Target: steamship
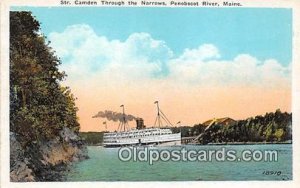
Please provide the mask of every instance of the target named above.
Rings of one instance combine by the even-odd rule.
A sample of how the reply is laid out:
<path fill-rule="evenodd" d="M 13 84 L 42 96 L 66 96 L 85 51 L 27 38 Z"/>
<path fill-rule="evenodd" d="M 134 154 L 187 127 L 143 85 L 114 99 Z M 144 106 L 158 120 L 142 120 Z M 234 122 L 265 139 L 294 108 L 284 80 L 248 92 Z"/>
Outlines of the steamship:
<path fill-rule="evenodd" d="M 125 119 L 124 105 L 119 106 L 123 108 L 123 120 L 120 122 L 118 131 L 114 132 L 104 133 L 103 140 L 103 147 L 115 147 L 132 146 L 155 145 L 166 146 L 177 145 L 181 145 L 181 133 L 172 133 L 171 129 L 167 126 L 162 129 L 163 121 L 168 124 L 172 125 L 168 119 L 164 114 L 159 108 L 158 101 L 155 101 L 158 111 L 156 119 L 154 125 L 154 127 L 148 128 L 144 125 L 144 120 L 141 118 L 136 119 L 136 129 L 129 129 L 126 118 Z"/>

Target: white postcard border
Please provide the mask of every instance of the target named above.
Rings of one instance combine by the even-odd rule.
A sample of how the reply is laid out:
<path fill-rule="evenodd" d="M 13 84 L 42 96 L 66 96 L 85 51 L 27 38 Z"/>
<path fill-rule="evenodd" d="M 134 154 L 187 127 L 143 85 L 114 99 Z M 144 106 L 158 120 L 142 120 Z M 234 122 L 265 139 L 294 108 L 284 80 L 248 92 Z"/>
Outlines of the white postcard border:
<path fill-rule="evenodd" d="M 299 130 L 300 122 L 300 55 L 299 51 L 300 37 L 300 2 L 296 0 L 236 0 L 232 2 L 241 2 L 243 5 L 242 9 L 247 7 L 258 8 L 289 8 L 293 9 L 293 68 L 292 73 L 293 77 L 292 84 L 292 102 L 293 124 L 293 181 L 198 181 L 155 182 L 45 182 L 23 183 L 15 183 L 9 181 L 9 111 L 8 106 L 9 108 L 9 11 L 11 6 L 58 6 L 67 7 L 60 4 L 60 0 L 50 0 L 46 1 L 30 0 L 5 0 L 0 2 L 1 6 L 1 40 L 0 38 L 1 46 L 1 68 L 0 66 L 1 74 L 1 103 L 0 101 L 1 106 L 0 110 L 1 114 L 1 161 L 0 165 L 1 169 L 1 186 L 4 187 L 55 187 L 59 188 L 76 187 L 88 187 L 92 188 L 107 187 L 116 187 L 120 188 L 127 187 L 140 187 L 149 188 L 162 186 L 163 187 L 197 187 L 201 186 L 208 187 L 252 187 L 250 188 L 271 186 L 272 188 L 287 187 L 299 187 L 300 183 L 300 128 Z M 224 2 L 219 0 L 208 0 L 208 2 Z M 157 0 L 160 1 L 171 1 L 169 0 Z M 75 7 L 81 8 L 81 6 L 76 5 Z M 221 6 L 217 8 L 226 8 Z M 101 7 L 101 5 L 96 6 Z"/>

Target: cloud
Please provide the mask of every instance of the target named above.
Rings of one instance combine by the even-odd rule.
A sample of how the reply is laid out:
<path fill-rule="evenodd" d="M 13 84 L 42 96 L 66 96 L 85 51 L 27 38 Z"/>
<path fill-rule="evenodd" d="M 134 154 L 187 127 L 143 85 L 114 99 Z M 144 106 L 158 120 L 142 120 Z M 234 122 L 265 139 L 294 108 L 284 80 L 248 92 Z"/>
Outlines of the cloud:
<path fill-rule="evenodd" d="M 183 53 L 179 58 L 180 59 L 186 61 L 199 61 L 211 58 L 219 58 L 220 56 L 219 51 L 214 45 L 210 44 L 202 44 L 204 45 L 200 45 L 197 49 L 188 49 L 190 48 L 185 49 Z"/>
<path fill-rule="evenodd" d="M 128 37 L 126 41 L 122 42 L 118 40 L 113 40 L 109 41 L 106 37 L 97 35 L 91 27 L 87 25 L 74 25 L 68 27 L 61 33 L 51 33 L 49 37 L 51 44 L 63 61 L 62 69 L 66 71 L 70 75 L 71 79 L 83 79 L 88 75 L 93 75 L 101 73 L 108 75 L 114 75 L 121 79 L 125 77 L 134 79 L 141 78 L 145 76 L 157 75 L 163 72 L 163 67 L 165 67 L 168 59 L 173 56 L 173 52 L 167 46 L 164 41 L 154 40 L 148 33 L 134 33 Z"/>
<path fill-rule="evenodd" d="M 124 40 L 111 40 L 97 33 L 88 24 L 68 26 L 64 31 L 51 33 L 49 39 L 58 56 L 62 58 L 62 64 L 60 69 L 66 71 L 68 77 L 64 84 L 69 85 L 77 98 L 76 104 L 79 108 L 78 114 L 83 130 L 99 130 L 99 119 L 90 117 L 100 110 L 111 110 L 119 112 L 119 104 L 124 104 L 128 112 L 144 118 L 147 125 L 152 125 L 155 112 L 153 101 L 159 100 L 167 111 L 168 118 L 172 121 L 181 121 L 191 125 L 215 117 L 229 116 L 235 118 L 244 118 L 274 110 L 278 108 L 289 111 L 290 107 L 291 66 L 284 66 L 275 59 L 261 60 L 250 54 L 238 54 L 232 59 L 222 59 L 221 53 L 215 44 L 200 44 L 195 48 L 187 48 L 180 54 L 175 54 L 165 41 L 153 38 L 149 33 L 133 33 Z M 118 125 L 111 124 L 113 130 Z"/>
<path fill-rule="evenodd" d="M 291 71 L 290 67 L 283 67 L 280 63 L 273 59 L 269 59 L 264 61 L 260 61 L 251 55 L 243 54 L 238 55 L 232 60 L 221 60 L 215 59 L 209 60 L 205 60 L 199 52 L 199 58 L 195 57 L 195 52 L 190 59 L 185 53 L 185 58 L 180 57 L 177 59 L 170 60 L 170 77 L 177 80 L 177 82 L 185 82 L 191 84 L 198 84 L 199 86 L 203 86 L 207 85 L 212 86 L 248 86 L 271 87 L 285 86 L 290 84 L 291 77 L 290 76 Z M 216 49 L 215 52 L 211 57 L 219 57 Z"/>
<path fill-rule="evenodd" d="M 146 83 L 161 81 L 159 82 L 171 85 L 176 84 L 187 85 L 196 87 L 213 86 L 245 86 L 247 85 L 265 87 L 276 87 L 284 85 L 290 85 L 291 77 L 291 66 L 286 67 L 281 64 L 276 59 L 260 60 L 248 54 L 238 54 L 233 60 L 223 60 L 217 47 L 212 44 L 201 44 L 197 48 L 193 49 L 186 48 L 181 54 L 175 56 L 173 51 L 164 41 L 155 39 L 149 33 L 132 33 L 125 41 L 115 40 L 110 40 L 104 36 L 99 35 L 88 25 L 73 25 L 68 27 L 61 33 L 55 32 L 51 33 L 49 37 L 52 46 L 63 60 L 62 69 L 66 71 L 69 76 L 69 80 L 74 82 L 92 79 L 98 80 L 98 82 L 109 82 L 115 84 L 126 82 L 141 82 Z"/>

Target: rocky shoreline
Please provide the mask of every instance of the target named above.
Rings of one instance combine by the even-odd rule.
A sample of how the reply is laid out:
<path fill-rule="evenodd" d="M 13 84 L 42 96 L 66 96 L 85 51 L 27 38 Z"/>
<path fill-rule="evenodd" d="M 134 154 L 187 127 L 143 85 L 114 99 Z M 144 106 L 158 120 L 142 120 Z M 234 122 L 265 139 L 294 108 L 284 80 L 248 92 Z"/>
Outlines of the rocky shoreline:
<path fill-rule="evenodd" d="M 70 166 L 73 163 L 88 159 L 87 148 L 80 137 L 68 128 L 64 128 L 56 138 L 50 141 L 38 143 L 32 143 L 24 148 L 18 140 L 18 135 L 12 132 L 10 134 L 10 178 L 12 182 L 21 182 L 44 181 L 65 181 L 65 173 L 70 170 Z"/>

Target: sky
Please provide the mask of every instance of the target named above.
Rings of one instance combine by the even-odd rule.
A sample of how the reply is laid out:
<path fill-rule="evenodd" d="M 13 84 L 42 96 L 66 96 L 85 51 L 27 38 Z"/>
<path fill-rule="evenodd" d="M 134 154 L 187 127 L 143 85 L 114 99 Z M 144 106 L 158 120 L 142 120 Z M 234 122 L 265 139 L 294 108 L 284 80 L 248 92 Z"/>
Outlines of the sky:
<path fill-rule="evenodd" d="M 81 131 L 100 131 L 105 130 L 103 122 L 107 120 L 91 117 L 100 111 L 109 110 L 121 112 L 120 104 L 124 104 L 126 113 L 143 118 L 148 126 L 154 125 L 156 111 L 154 101 L 158 100 L 163 111 L 171 122 L 175 123 L 180 121 L 182 125 L 193 125 L 215 117 L 230 117 L 234 119 L 241 119 L 274 111 L 279 108 L 283 111 L 291 111 L 292 27 L 292 13 L 291 9 L 239 8 L 120 8 L 88 7 L 84 8 L 66 7 L 13 7 L 12 10 L 30 10 L 41 24 L 41 31 L 51 42 L 51 46 L 62 61 L 60 69 L 66 72 L 68 76 L 63 84 L 70 86 L 77 99 L 76 104 L 79 109 L 78 113 Z M 118 123 L 107 121 L 108 130 L 115 130 Z M 135 122 L 129 122 L 130 127 L 135 127 Z"/>

